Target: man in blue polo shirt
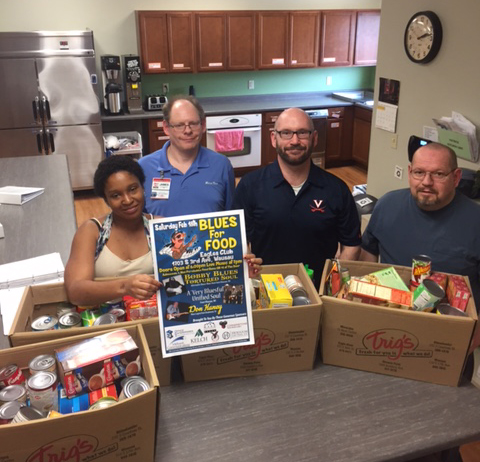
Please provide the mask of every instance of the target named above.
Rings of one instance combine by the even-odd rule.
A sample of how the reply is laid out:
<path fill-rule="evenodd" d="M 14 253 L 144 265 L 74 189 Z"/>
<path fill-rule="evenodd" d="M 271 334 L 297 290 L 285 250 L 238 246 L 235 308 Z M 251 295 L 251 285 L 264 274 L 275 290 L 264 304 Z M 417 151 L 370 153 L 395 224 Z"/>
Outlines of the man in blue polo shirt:
<path fill-rule="evenodd" d="M 139 162 L 143 169 L 146 177 L 145 186 L 145 210 L 154 215 L 167 217 L 187 214 L 213 212 L 230 209 L 234 190 L 234 175 L 232 166 L 227 157 L 200 146 L 202 135 L 205 131 L 205 113 L 197 100 L 190 96 L 179 96 L 171 99 L 163 108 L 163 127 L 170 140 L 159 150 L 140 159 Z"/>
<path fill-rule="evenodd" d="M 353 198 L 345 183 L 340 179 L 316 166 L 311 161 L 311 154 L 318 135 L 309 116 L 299 108 L 291 108 L 284 111 L 278 118 L 270 139 L 277 152 L 277 159 L 274 163 L 248 174 L 242 178 L 235 192 L 233 208 L 245 209 L 247 236 L 251 244 L 253 253 L 262 258 L 264 264 L 291 263 L 302 262 L 314 269 L 314 281 L 318 288 L 325 260 L 336 255 L 343 259 L 357 259 L 360 251 L 360 222 Z"/>

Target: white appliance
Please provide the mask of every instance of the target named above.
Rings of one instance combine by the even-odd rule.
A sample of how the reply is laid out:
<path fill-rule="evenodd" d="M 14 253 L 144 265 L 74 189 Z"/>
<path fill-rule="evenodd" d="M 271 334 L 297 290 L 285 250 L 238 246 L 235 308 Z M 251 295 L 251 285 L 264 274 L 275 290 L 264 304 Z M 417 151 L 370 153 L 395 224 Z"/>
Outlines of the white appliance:
<path fill-rule="evenodd" d="M 228 157 L 234 168 L 261 166 L 261 140 L 262 118 L 261 114 L 243 114 L 241 115 L 216 116 L 206 117 L 207 139 L 207 148 L 216 151 L 215 146 L 215 133 L 227 130 L 243 130 L 243 136 L 244 146 L 243 150 L 229 151 L 220 153 Z"/>

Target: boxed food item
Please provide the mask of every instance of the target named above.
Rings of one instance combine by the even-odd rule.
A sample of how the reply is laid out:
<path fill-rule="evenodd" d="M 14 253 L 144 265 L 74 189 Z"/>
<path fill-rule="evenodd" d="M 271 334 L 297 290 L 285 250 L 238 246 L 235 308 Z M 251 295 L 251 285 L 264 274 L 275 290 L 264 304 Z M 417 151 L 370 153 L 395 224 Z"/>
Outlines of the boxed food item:
<path fill-rule="evenodd" d="M 185 381 L 193 381 L 288 372 L 312 369 L 316 355 L 318 342 L 319 328 L 321 313 L 321 303 L 320 298 L 312 282 L 308 276 L 302 264 L 286 264 L 282 265 L 263 265 L 263 273 L 278 273 L 284 276 L 295 274 L 300 279 L 312 303 L 309 305 L 253 310 L 253 317 L 255 344 L 239 347 L 233 347 L 192 354 L 183 355 L 181 359 L 183 374 Z M 228 330 L 228 325 L 224 327 Z"/>
<path fill-rule="evenodd" d="M 125 308 L 127 321 L 132 321 L 142 319 L 147 319 L 154 318 L 158 317 L 158 313 L 157 300 L 156 293 L 150 299 L 146 300 L 139 300 L 134 298 L 130 296 L 124 296 L 123 301 Z"/>
<path fill-rule="evenodd" d="M 263 273 L 260 275 L 262 284 L 260 286 L 260 304 L 262 308 L 271 308 L 291 306 L 293 305 L 293 299 L 281 274 L 273 274 Z"/>
<path fill-rule="evenodd" d="M 144 375 L 152 388 L 138 395 L 120 402 L 110 407 L 97 410 L 89 410 L 60 416 L 54 419 L 43 419 L 22 423 L 0 425 L 0 435 L 2 459 L 12 462 L 39 461 L 68 461 L 66 460 L 113 462 L 124 460 L 131 462 L 154 462 L 156 430 L 156 417 L 159 401 L 158 391 L 159 386 L 146 338 L 141 325 L 131 325 L 125 328 L 138 347 Z M 56 349 L 60 349 L 71 343 L 90 338 L 99 333 L 85 330 L 86 334 L 76 337 L 60 338 L 46 342 L 0 350 L 0 365 L 15 364 L 26 370 L 32 357 L 44 354 L 52 355 Z"/>
<path fill-rule="evenodd" d="M 141 371 L 141 366 L 138 348 L 134 341 L 125 329 L 111 330 L 107 332 L 55 350 L 58 367 L 58 373 L 66 394 L 69 398 L 82 394 L 97 390 L 114 383 L 114 381 L 120 378 L 137 375 Z"/>
<path fill-rule="evenodd" d="M 91 332 L 97 335 L 103 331 L 119 327 L 124 328 L 138 323 L 142 325 L 147 339 L 161 386 L 169 385 L 171 381 L 171 358 L 162 358 L 158 318 L 144 319 L 116 324 L 85 327 L 72 327 L 67 329 L 51 330 L 43 332 L 34 332 L 31 328 L 32 321 L 43 315 L 55 314 L 59 305 L 63 305 L 68 300 L 63 282 L 43 285 L 29 286 L 25 291 L 9 333 L 9 341 L 12 346 L 18 346 L 62 338 L 62 337 L 79 335 Z"/>
<path fill-rule="evenodd" d="M 457 317 L 367 304 L 336 298 L 326 295 L 326 279 L 333 262 L 327 259 L 322 277 L 320 288 L 323 312 L 321 330 L 323 363 L 451 386 L 457 386 L 461 377 L 477 319 L 476 309 L 472 298 L 469 301 L 466 309 L 467 317 Z M 343 261 L 339 263 L 348 267 L 352 277 L 360 277 L 391 266 L 386 264 L 351 261 Z M 404 282 L 408 284 L 411 274 L 411 267 L 393 266 Z M 468 287 L 468 278 L 461 277 Z"/>
<path fill-rule="evenodd" d="M 352 297 L 352 301 L 356 301 L 369 303 L 377 305 L 382 303 L 399 305 L 403 308 L 408 309 L 412 307 L 413 295 L 410 291 L 385 286 L 364 281 L 363 278 L 352 278 L 349 285 L 348 294 Z"/>
<path fill-rule="evenodd" d="M 448 279 L 447 289 L 446 292 L 447 298 L 451 306 L 465 311 L 469 301 L 470 297 L 470 291 L 463 277 L 459 276 L 450 276 Z"/>

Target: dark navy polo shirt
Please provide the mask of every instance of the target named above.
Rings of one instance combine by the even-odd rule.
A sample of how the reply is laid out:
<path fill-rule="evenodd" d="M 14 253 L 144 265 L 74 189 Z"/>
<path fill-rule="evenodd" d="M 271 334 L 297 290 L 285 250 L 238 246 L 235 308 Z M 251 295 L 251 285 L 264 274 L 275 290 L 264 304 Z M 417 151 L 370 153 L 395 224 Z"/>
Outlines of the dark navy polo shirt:
<path fill-rule="evenodd" d="M 264 264 L 299 263 L 307 263 L 314 271 L 315 284 L 318 287 L 326 258 L 334 258 L 339 243 L 348 246 L 357 246 L 361 244 L 360 223 L 353 197 L 345 183 L 335 176 L 312 164 L 307 180 L 296 196 L 290 184 L 284 179 L 277 161 L 270 165 L 245 175 L 238 185 L 234 196 L 233 209 L 244 209 L 247 229 L 247 237 L 252 246 L 253 253 L 263 259 Z"/>

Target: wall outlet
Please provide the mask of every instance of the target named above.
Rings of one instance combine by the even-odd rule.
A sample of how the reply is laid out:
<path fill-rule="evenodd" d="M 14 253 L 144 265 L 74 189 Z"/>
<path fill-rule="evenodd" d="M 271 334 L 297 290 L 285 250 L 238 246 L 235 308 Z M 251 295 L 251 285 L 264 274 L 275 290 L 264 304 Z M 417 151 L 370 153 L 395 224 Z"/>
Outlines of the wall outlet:
<path fill-rule="evenodd" d="M 248 80 L 248 88 L 249 90 L 253 90 L 254 88 L 254 80 Z"/>
<path fill-rule="evenodd" d="M 165 96 L 169 91 L 169 84 L 167 83 L 163 83 L 162 86 L 162 92 Z"/>
<path fill-rule="evenodd" d="M 393 149 L 397 149 L 398 136 L 397 134 L 393 134 L 392 136 L 391 134 L 391 148 Z"/>
<path fill-rule="evenodd" d="M 332 76 L 327 76 L 326 79 L 326 85 L 328 86 L 332 85 Z"/>
<path fill-rule="evenodd" d="M 396 165 L 394 169 L 394 177 L 399 180 L 402 180 L 403 176 L 403 168 L 397 165 Z"/>

